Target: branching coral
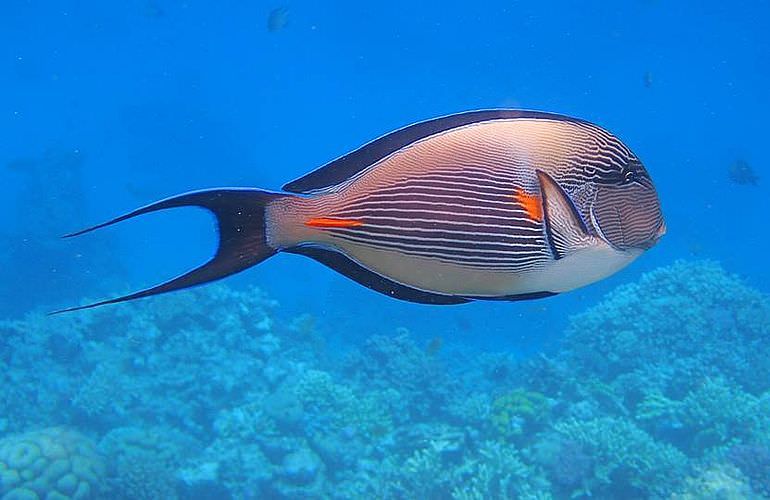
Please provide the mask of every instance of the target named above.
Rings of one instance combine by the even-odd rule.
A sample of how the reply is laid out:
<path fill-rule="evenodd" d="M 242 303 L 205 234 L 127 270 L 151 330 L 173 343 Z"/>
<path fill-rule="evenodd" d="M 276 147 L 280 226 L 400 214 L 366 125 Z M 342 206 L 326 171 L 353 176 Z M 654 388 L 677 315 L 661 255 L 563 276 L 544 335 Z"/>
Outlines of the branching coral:
<path fill-rule="evenodd" d="M 557 493 L 573 497 L 585 492 L 587 485 L 593 480 L 593 457 L 588 454 L 584 446 L 573 440 L 554 433 L 549 433 L 531 449 L 534 460 L 544 467 Z"/>
<path fill-rule="evenodd" d="M 393 336 L 374 335 L 367 340 L 361 352 L 350 357 L 346 367 L 358 380 L 361 385 L 381 389 L 395 389 L 400 393 L 401 410 L 396 417 L 404 419 L 411 417 L 420 418 L 440 412 L 452 393 L 456 391 L 441 363 L 436 357 L 428 355 L 425 350 L 418 347 L 405 330 Z"/>
<path fill-rule="evenodd" d="M 555 430 L 564 437 L 577 443 L 592 457 L 594 464 L 594 483 L 587 488 L 593 493 L 602 491 L 606 492 L 608 487 L 625 489 L 630 494 L 635 491 L 649 495 L 661 493 L 658 488 L 665 489 L 675 484 L 687 469 L 687 459 L 682 453 L 669 445 L 657 442 L 646 433 L 627 420 L 617 418 L 603 417 L 587 421 L 567 420 L 555 424 Z"/>
<path fill-rule="evenodd" d="M 331 426 L 320 430 L 325 433 L 350 426 L 357 431 L 369 436 L 378 436 L 387 433 L 392 427 L 392 422 L 385 406 L 381 404 L 376 393 L 356 394 L 350 387 L 335 383 L 329 373 L 318 370 L 308 370 L 297 383 L 294 389 L 294 393 L 301 402 L 305 410 L 305 419 L 309 426 Z"/>
<path fill-rule="evenodd" d="M 708 449 L 738 441 L 756 439 L 766 435 L 770 426 L 770 422 L 766 417 L 764 399 L 755 397 L 746 393 L 719 377 L 706 379 L 697 387 L 692 390 L 680 401 L 672 400 L 657 392 L 650 393 L 636 406 L 636 419 L 654 432 L 664 431 L 667 426 L 677 425 L 680 429 L 677 435 L 677 445 L 698 456 Z"/>
<path fill-rule="evenodd" d="M 498 397 L 493 403 L 490 417 L 493 425 L 499 434 L 505 438 L 512 438 L 526 433 L 531 434 L 545 426 L 549 422 L 551 402 L 541 393 L 519 388 Z"/>
<path fill-rule="evenodd" d="M 97 366 L 80 387 L 72 399 L 72 405 L 89 418 L 100 418 L 109 417 L 116 418 L 125 412 L 125 406 L 129 398 L 130 394 L 126 387 L 127 382 L 122 373 L 120 367 L 106 363 L 102 363 Z"/>
<path fill-rule="evenodd" d="M 734 446 L 728 450 L 727 457 L 730 462 L 741 470 L 750 481 L 751 486 L 754 491 L 766 498 L 770 497 L 770 447 L 766 445 L 756 444 L 744 444 Z"/>
<path fill-rule="evenodd" d="M 100 443 L 99 447 L 108 458 L 110 463 L 110 487 L 112 495 L 122 498 L 149 499 L 166 498 L 171 499 L 176 498 L 175 487 L 175 472 L 184 462 L 185 458 L 199 447 L 195 441 L 177 431 L 166 428 L 143 428 L 128 427 L 115 429 L 106 435 Z"/>
<path fill-rule="evenodd" d="M 695 449 L 705 449 L 715 445 L 725 444 L 732 440 L 751 438 L 766 430 L 769 424 L 766 414 L 759 412 L 760 400 L 727 383 L 723 378 L 707 379 L 684 398 L 681 407 L 682 419 L 685 426 L 692 430 Z"/>
<path fill-rule="evenodd" d="M 437 499 L 452 498 L 460 500 L 526 498 L 537 499 L 550 499 L 550 486 L 539 467 L 525 463 L 518 449 L 511 444 L 490 440 L 482 441 L 477 448 L 464 448 L 459 457 L 454 453 L 447 453 L 447 441 L 430 440 L 407 456 L 399 463 L 384 463 L 386 470 L 395 468 L 397 475 L 391 481 L 391 486 L 384 496 L 390 498 L 414 498 Z"/>
<path fill-rule="evenodd" d="M 696 474 L 687 478 L 682 489 L 671 495 L 670 500 L 759 500 L 759 496 L 752 491 L 742 473 L 734 467 L 728 464 L 711 464 L 699 470 Z M 768 498 L 764 496 L 760 498 Z"/>
<path fill-rule="evenodd" d="M 706 376 L 729 376 L 750 392 L 759 393 L 767 388 L 770 371 L 770 359 L 765 352 L 754 347 L 770 340 L 770 302 L 759 292 L 748 287 L 713 262 L 681 262 L 645 274 L 638 282 L 618 287 L 600 303 L 572 319 L 565 342 L 564 356 L 578 373 L 598 375 L 610 382 L 621 374 L 643 369 L 647 366 L 668 367 L 671 372 L 669 378 L 670 392 L 681 394 L 693 388 L 694 383 Z"/>
<path fill-rule="evenodd" d="M 458 472 L 452 492 L 452 498 L 458 500 L 478 500 L 487 499 L 502 500 L 512 498 L 526 498 L 534 500 L 546 500 L 551 498 L 549 485 L 539 469 L 527 465 L 520 459 L 519 454 L 515 448 L 495 441 L 485 441 L 481 446 L 476 457 L 472 458 L 462 466 Z M 464 475 L 468 481 L 460 480 Z"/>

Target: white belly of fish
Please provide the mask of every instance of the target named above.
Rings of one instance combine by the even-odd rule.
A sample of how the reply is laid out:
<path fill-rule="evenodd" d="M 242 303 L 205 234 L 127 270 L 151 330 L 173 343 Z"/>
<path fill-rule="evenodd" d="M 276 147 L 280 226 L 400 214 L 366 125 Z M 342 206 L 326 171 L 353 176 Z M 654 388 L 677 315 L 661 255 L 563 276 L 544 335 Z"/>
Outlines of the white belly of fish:
<path fill-rule="evenodd" d="M 561 259 L 555 260 L 537 271 L 520 276 L 516 281 L 515 288 L 511 293 L 518 293 L 538 291 L 548 291 L 557 293 L 566 292 L 593 283 L 609 276 L 628 265 L 644 251 L 637 249 L 625 251 L 618 251 L 605 244 L 599 244 L 574 251 Z"/>

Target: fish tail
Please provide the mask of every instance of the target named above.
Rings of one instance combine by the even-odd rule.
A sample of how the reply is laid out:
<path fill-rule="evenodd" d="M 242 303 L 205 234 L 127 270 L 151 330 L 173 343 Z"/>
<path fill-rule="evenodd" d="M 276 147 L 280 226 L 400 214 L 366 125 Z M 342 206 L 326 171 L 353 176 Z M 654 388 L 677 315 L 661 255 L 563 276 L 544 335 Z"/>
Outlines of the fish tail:
<path fill-rule="evenodd" d="M 193 206 L 204 208 L 213 213 L 216 218 L 219 236 L 218 247 L 214 256 L 206 263 L 173 279 L 149 288 L 123 296 L 86 305 L 67 308 L 56 311 L 50 314 L 80 310 L 156 295 L 199 285 L 231 275 L 253 266 L 275 254 L 278 250 L 269 243 L 267 234 L 269 230 L 265 215 L 268 204 L 275 200 L 289 195 L 254 189 L 212 189 L 191 192 L 168 198 L 148 205 L 103 223 L 63 236 L 67 238 L 77 236 L 141 215 L 170 208 Z"/>

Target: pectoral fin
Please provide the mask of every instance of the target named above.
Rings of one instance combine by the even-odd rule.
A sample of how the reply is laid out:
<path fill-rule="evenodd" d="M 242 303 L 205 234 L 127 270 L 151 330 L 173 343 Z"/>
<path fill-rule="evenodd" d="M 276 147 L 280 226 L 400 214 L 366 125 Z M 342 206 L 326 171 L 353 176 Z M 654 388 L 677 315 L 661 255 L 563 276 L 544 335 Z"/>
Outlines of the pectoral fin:
<path fill-rule="evenodd" d="M 538 169 L 537 173 L 541 191 L 543 210 L 543 217 L 547 241 L 556 260 L 561 259 L 573 251 L 585 247 L 591 237 L 585 223 L 570 197 L 556 181 L 548 174 Z"/>

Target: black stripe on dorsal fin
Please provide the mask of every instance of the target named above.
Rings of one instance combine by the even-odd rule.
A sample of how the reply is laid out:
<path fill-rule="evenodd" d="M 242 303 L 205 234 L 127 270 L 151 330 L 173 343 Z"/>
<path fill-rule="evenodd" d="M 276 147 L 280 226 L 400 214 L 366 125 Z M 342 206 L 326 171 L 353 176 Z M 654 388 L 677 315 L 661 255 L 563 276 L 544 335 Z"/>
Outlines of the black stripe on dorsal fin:
<path fill-rule="evenodd" d="M 368 288 L 393 298 L 416 303 L 438 305 L 449 305 L 466 303 L 472 300 L 456 296 L 440 294 L 419 290 L 389 279 L 367 269 L 341 253 L 336 251 L 313 246 L 299 246 L 283 250 L 287 252 L 307 256 Z"/>
<path fill-rule="evenodd" d="M 307 194 L 330 188 L 344 182 L 378 161 L 412 143 L 438 133 L 464 126 L 485 121 L 507 119 L 544 119 L 585 123 L 584 121 L 557 114 L 536 111 L 507 109 L 490 109 L 465 112 L 432 119 L 407 126 L 378 138 L 343 156 L 326 164 L 315 170 L 283 186 L 283 190 L 294 193 Z"/>
<path fill-rule="evenodd" d="M 219 235 L 219 243 L 215 255 L 206 263 L 173 279 L 149 288 L 126 295 L 86 305 L 67 308 L 49 313 L 54 314 L 80 310 L 152 296 L 203 284 L 239 272 L 260 262 L 277 252 L 267 244 L 265 234 L 265 206 L 270 201 L 286 195 L 254 189 L 231 188 L 196 191 L 168 198 L 143 207 L 98 225 L 63 236 L 66 238 L 81 235 L 141 215 L 170 208 L 196 206 L 209 210 L 216 218 Z"/>

